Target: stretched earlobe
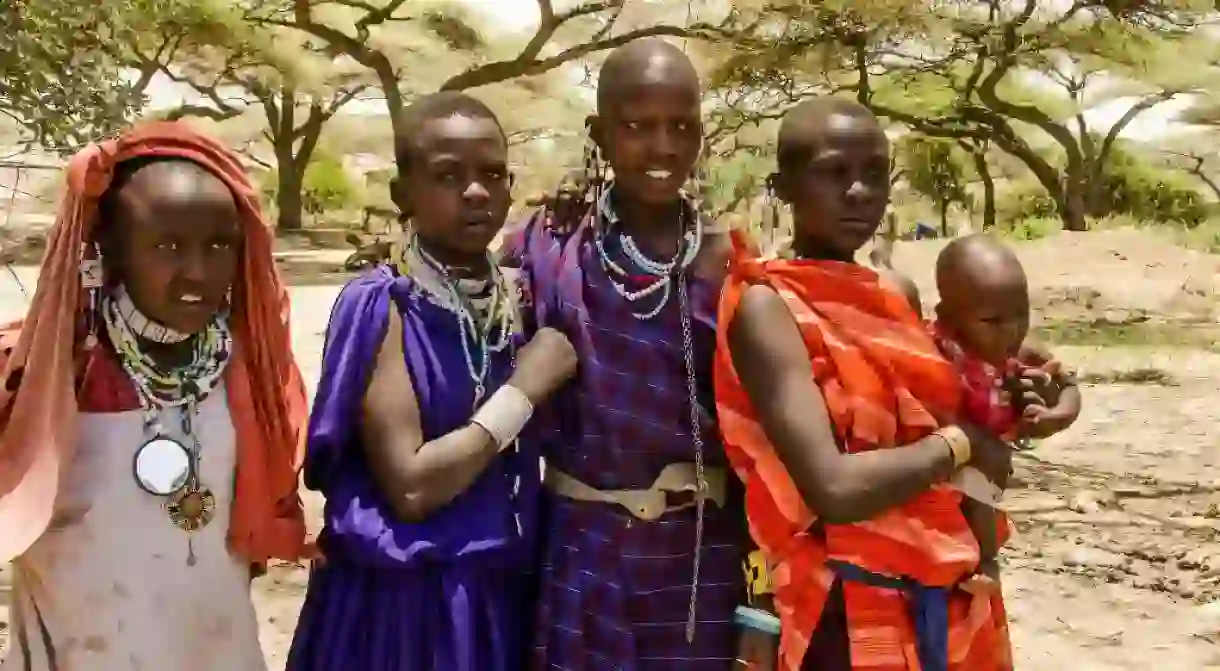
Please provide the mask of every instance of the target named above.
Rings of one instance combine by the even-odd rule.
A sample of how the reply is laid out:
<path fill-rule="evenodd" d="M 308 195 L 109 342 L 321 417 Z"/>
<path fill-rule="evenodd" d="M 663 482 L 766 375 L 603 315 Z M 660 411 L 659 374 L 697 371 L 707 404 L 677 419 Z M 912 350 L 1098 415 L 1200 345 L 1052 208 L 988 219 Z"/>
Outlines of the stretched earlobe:
<path fill-rule="evenodd" d="M 585 119 L 585 129 L 587 138 L 595 145 L 603 155 L 605 148 L 601 119 L 596 115 L 588 115 Z"/>

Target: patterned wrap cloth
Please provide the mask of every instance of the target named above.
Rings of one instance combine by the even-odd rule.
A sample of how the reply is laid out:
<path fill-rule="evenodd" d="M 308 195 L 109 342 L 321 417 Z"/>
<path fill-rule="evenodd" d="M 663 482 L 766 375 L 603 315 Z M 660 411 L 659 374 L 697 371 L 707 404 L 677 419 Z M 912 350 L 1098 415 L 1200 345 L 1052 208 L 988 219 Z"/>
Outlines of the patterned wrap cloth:
<path fill-rule="evenodd" d="M 764 432 L 734 370 L 725 335 L 743 293 L 752 284 L 770 285 L 784 299 L 799 327 L 842 449 L 850 453 L 889 448 L 917 441 L 954 418 L 962 401 L 956 369 L 937 352 L 936 345 L 904 298 L 883 288 L 875 272 L 852 263 L 762 259 L 739 238 L 734 238 L 735 252 L 720 304 L 715 365 L 716 396 L 726 453 L 746 488 L 746 504 L 751 534 L 771 561 L 776 605 L 782 623 L 780 665 L 787 671 L 799 671 L 836 580 L 843 583 L 852 671 L 1007 671 L 1011 666 L 1001 597 L 959 588 L 979 564 L 979 548 L 960 510 L 961 494 L 942 484 L 869 520 L 842 525 L 821 523 L 804 502 Z"/>
<path fill-rule="evenodd" d="M 1001 367 L 994 366 L 980 359 L 969 356 L 962 346 L 951 335 L 951 330 L 939 322 L 933 321 L 928 323 L 928 330 L 939 350 L 953 365 L 959 376 L 963 392 L 961 416 L 1009 441 L 1015 437 L 1018 420 L 1017 412 L 1002 387 L 1005 377 L 1021 373 L 1021 366 L 1015 358 L 1010 359 Z"/>
<path fill-rule="evenodd" d="M 548 494 L 533 669 L 585 671 L 723 671 L 731 666 L 737 643 L 731 614 L 745 596 L 742 562 L 745 532 L 739 491 L 723 509 L 711 503 L 706 508 L 695 637 L 689 644 L 685 635 L 696 533 L 694 508 L 671 512 L 653 521 L 640 521 L 617 505 L 583 502 Z M 520 267 L 529 322 L 558 329 L 570 339 L 579 356 L 579 372 L 572 385 L 556 396 L 556 438 L 546 442 L 546 464 L 601 490 L 649 488 L 667 465 L 695 460 L 677 296 L 652 320 L 637 320 L 601 265 L 593 240 L 599 229 L 590 216 L 571 232 L 559 232 L 542 212 L 504 237 L 504 264 Z M 711 372 L 715 335 L 716 286 L 689 274 L 693 357 L 705 459 L 709 467 L 728 467 L 716 431 Z M 607 250 L 621 265 L 628 263 L 620 248 L 610 244 Z"/>

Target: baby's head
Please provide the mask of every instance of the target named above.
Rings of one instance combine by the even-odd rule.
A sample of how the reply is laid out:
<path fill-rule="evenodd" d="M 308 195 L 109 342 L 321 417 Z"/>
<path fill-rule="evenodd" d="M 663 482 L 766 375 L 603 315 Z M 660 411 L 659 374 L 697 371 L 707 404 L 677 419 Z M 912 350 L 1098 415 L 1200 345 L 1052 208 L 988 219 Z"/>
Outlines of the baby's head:
<path fill-rule="evenodd" d="M 1029 300 L 1026 276 L 1020 262 L 1011 250 L 990 236 L 979 234 L 955 239 L 939 255 L 936 267 L 936 278 L 940 301 L 936 309 L 938 323 L 971 355 L 998 366 L 1017 355 L 1029 329 Z"/>

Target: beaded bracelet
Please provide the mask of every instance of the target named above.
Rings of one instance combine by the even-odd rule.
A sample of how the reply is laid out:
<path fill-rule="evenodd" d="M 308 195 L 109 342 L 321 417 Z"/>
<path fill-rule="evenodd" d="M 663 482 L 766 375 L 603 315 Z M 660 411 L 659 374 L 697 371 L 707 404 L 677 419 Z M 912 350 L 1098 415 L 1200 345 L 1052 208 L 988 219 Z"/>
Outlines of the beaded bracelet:
<path fill-rule="evenodd" d="M 774 615 L 757 609 L 744 606 L 738 606 L 734 614 L 734 623 L 747 628 L 773 635 L 780 635 L 780 620 Z"/>

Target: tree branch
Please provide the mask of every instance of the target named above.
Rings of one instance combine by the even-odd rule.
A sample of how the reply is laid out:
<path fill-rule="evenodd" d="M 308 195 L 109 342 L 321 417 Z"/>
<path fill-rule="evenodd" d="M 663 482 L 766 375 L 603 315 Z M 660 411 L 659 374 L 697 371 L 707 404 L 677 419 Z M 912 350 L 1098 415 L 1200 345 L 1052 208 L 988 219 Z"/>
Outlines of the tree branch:
<path fill-rule="evenodd" d="M 1104 138 L 1097 156 L 1097 162 L 1104 165 L 1121 133 L 1140 115 L 1158 105 L 1172 99 L 1178 92 L 1167 90 L 1148 95 L 1126 111 L 1109 130 Z"/>
<path fill-rule="evenodd" d="M 513 59 L 497 61 L 476 66 L 447 80 L 440 88 L 446 91 L 458 91 L 478 87 L 519 77 L 536 75 L 597 52 L 613 49 L 640 38 L 662 36 L 690 38 L 703 38 L 715 32 L 715 27 L 710 24 L 701 23 L 686 27 L 673 25 L 657 25 L 638 29 L 612 37 L 587 41 L 564 50 L 553 56 L 545 58 L 538 57 L 542 47 L 534 44 L 540 34 L 553 35 L 556 25 L 547 32 L 541 26 L 529 45 Z M 607 9 L 612 3 L 624 0 L 610 0 L 610 4 L 603 1 L 601 9 Z M 588 10 L 590 5 L 585 4 L 571 11 Z M 568 14 L 557 16 L 556 21 Z"/>
<path fill-rule="evenodd" d="M 329 26 L 315 22 L 312 16 L 310 0 L 293 0 L 293 19 L 290 23 L 269 19 L 265 22 L 299 29 L 326 41 L 333 47 L 374 72 L 385 97 L 392 122 L 398 135 L 401 113 L 404 105 L 396 70 L 385 54 L 368 46 L 365 42 Z M 367 15 L 356 23 L 361 32 L 366 33 L 369 26 L 389 20 L 394 10 L 404 4 L 406 0 L 394 0 L 383 8 Z"/>

